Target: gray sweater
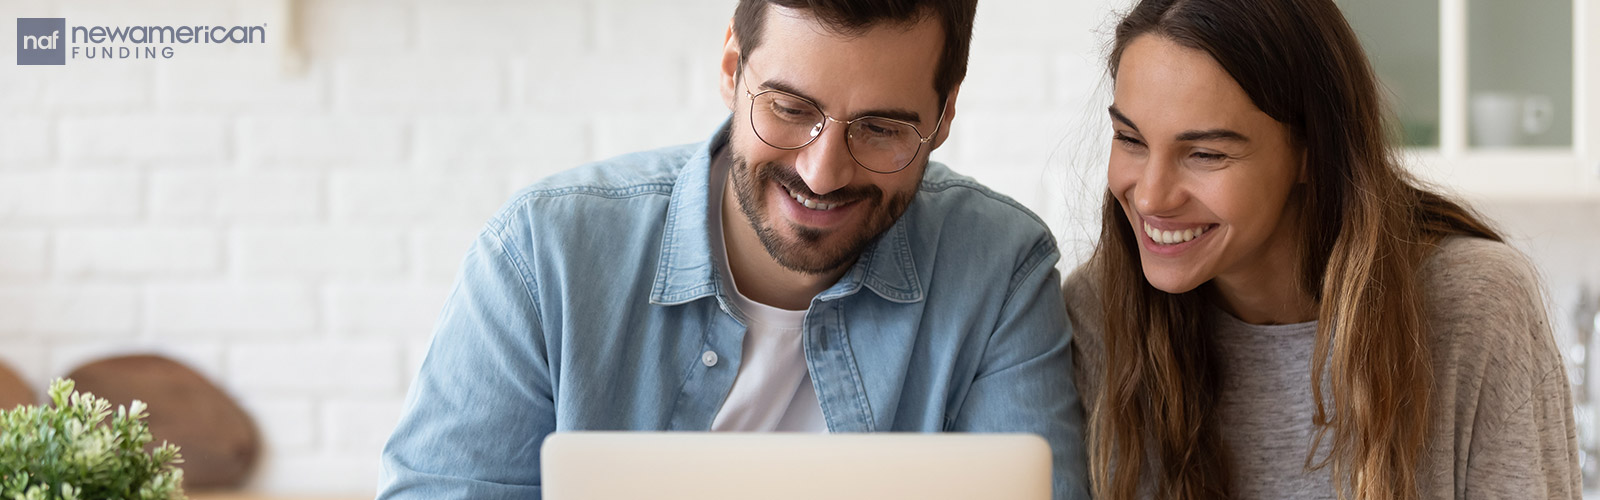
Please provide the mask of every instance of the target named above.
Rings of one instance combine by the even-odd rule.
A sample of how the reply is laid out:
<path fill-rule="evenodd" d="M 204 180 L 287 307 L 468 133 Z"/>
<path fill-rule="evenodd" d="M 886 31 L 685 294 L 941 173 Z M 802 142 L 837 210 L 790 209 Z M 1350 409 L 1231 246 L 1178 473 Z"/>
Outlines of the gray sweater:
<path fill-rule="evenodd" d="M 1581 498 L 1576 435 L 1571 396 L 1562 360 L 1550 329 L 1535 273 L 1523 257 L 1507 245 L 1481 239 L 1448 238 L 1422 268 L 1435 380 L 1431 395 L 1433 425 L 1418 477 L 1423 499 Z M 1317 322 L 1270 326 L 1250 325 L 1219 311 L 1213 329 L 1224 367 L 1220 404 L 1221 430 L 1232 456 L 1234 499 L 1332 499 L 1336 496 L 1328 468 L 1308 472 L 1302 467 L 1316 431 L 1309 372 Z M 1074 328 L 1074 375 L 1087 411 L 1093 413 L 1099 394 L 1104 356 L 1097 286 L 1082 267 L 1067 279 L 1064 292 Z M 1327 455 L 1329 435 L 1317 452 L 1318 459 Z"/>

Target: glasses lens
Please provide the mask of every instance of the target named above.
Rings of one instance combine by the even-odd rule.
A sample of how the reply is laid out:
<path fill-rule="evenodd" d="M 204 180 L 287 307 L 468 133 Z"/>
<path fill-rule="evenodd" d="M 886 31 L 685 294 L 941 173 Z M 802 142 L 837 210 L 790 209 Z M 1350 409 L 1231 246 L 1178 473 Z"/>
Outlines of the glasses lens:
<path fill-rule="evenodd" d="M 754 130 L 758 137 L 771 146 L 784 149 L 793 149 L 808 145 L 823 128 L 824 116 L 821 110 L 809 102 L 795 97 L 776 92 L 764 92 L 755 96 L 752 102 L 751 120 Z"/>
<path fill-rule="evenodd" d="M 911 163 L 921 146 L 921 139 L 917 131 L 908 124 L 893 120 L 869 117 L 852 123 L 849 129 L 849 149 L 856 160 L 869 170 L 888 173 L 902 169 Z"/>

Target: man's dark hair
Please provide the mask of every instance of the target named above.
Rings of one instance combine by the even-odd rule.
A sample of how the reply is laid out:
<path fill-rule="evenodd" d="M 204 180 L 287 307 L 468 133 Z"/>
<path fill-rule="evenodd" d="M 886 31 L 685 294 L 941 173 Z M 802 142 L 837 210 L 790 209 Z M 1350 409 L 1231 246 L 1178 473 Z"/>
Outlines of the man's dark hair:
<path fill-rule="evenodd" d="M 745 58 L 760 45 L 767 6 L 771 4 L 786 8 L 808 11 L 823 26 L 836 33 L 848 36 L 862 34 L 871 28 L 885 24 L 914 24 L 930 16 L 937 18 L 943 30 L 945 42 L 935 74 L 933 85 L 940 97 L 941 104 L 964 78 L 966 72 L 977 0 L 740 0 L 734 15 L 733 28 L 738 39 L 741 58 Z"/>

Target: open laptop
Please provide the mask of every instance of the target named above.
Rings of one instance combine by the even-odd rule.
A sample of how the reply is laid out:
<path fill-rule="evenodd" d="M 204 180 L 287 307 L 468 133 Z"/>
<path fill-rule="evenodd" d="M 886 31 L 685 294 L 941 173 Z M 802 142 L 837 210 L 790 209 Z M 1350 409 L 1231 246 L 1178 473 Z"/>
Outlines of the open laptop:
<path fill-rule="evenodd" d="M 708 500 L 733 499 L 872 499 L 911 498 L 928 500 L 989 499 L 1049 500 L 1051 491 L 1051 451 L 1046 441 L 1032 434 L 839 434 L 627 432 L 568 432 L 552 434 L 544 441 L 541 454 L 544 500 L 683 499 Z"/>

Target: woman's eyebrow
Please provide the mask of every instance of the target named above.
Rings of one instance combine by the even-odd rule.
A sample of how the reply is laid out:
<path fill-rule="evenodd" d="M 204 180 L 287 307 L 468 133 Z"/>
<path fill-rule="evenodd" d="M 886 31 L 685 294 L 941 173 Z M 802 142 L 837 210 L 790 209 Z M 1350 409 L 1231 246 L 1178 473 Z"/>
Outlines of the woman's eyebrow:
<path fill-rule="evenodd" d="M 1175 137 L 1178 142 L 1212 141 L 1250 142 L 1249 138 L 1243 134 L 1230 129 L 1211 129 L 1209 130 L 1193 130 L 1182 132 Z M 1113 119 L 1129 127 L 1138 132 L 1139 128 L 1114 105 L 1108 107 L 1108 112 Z"/>

